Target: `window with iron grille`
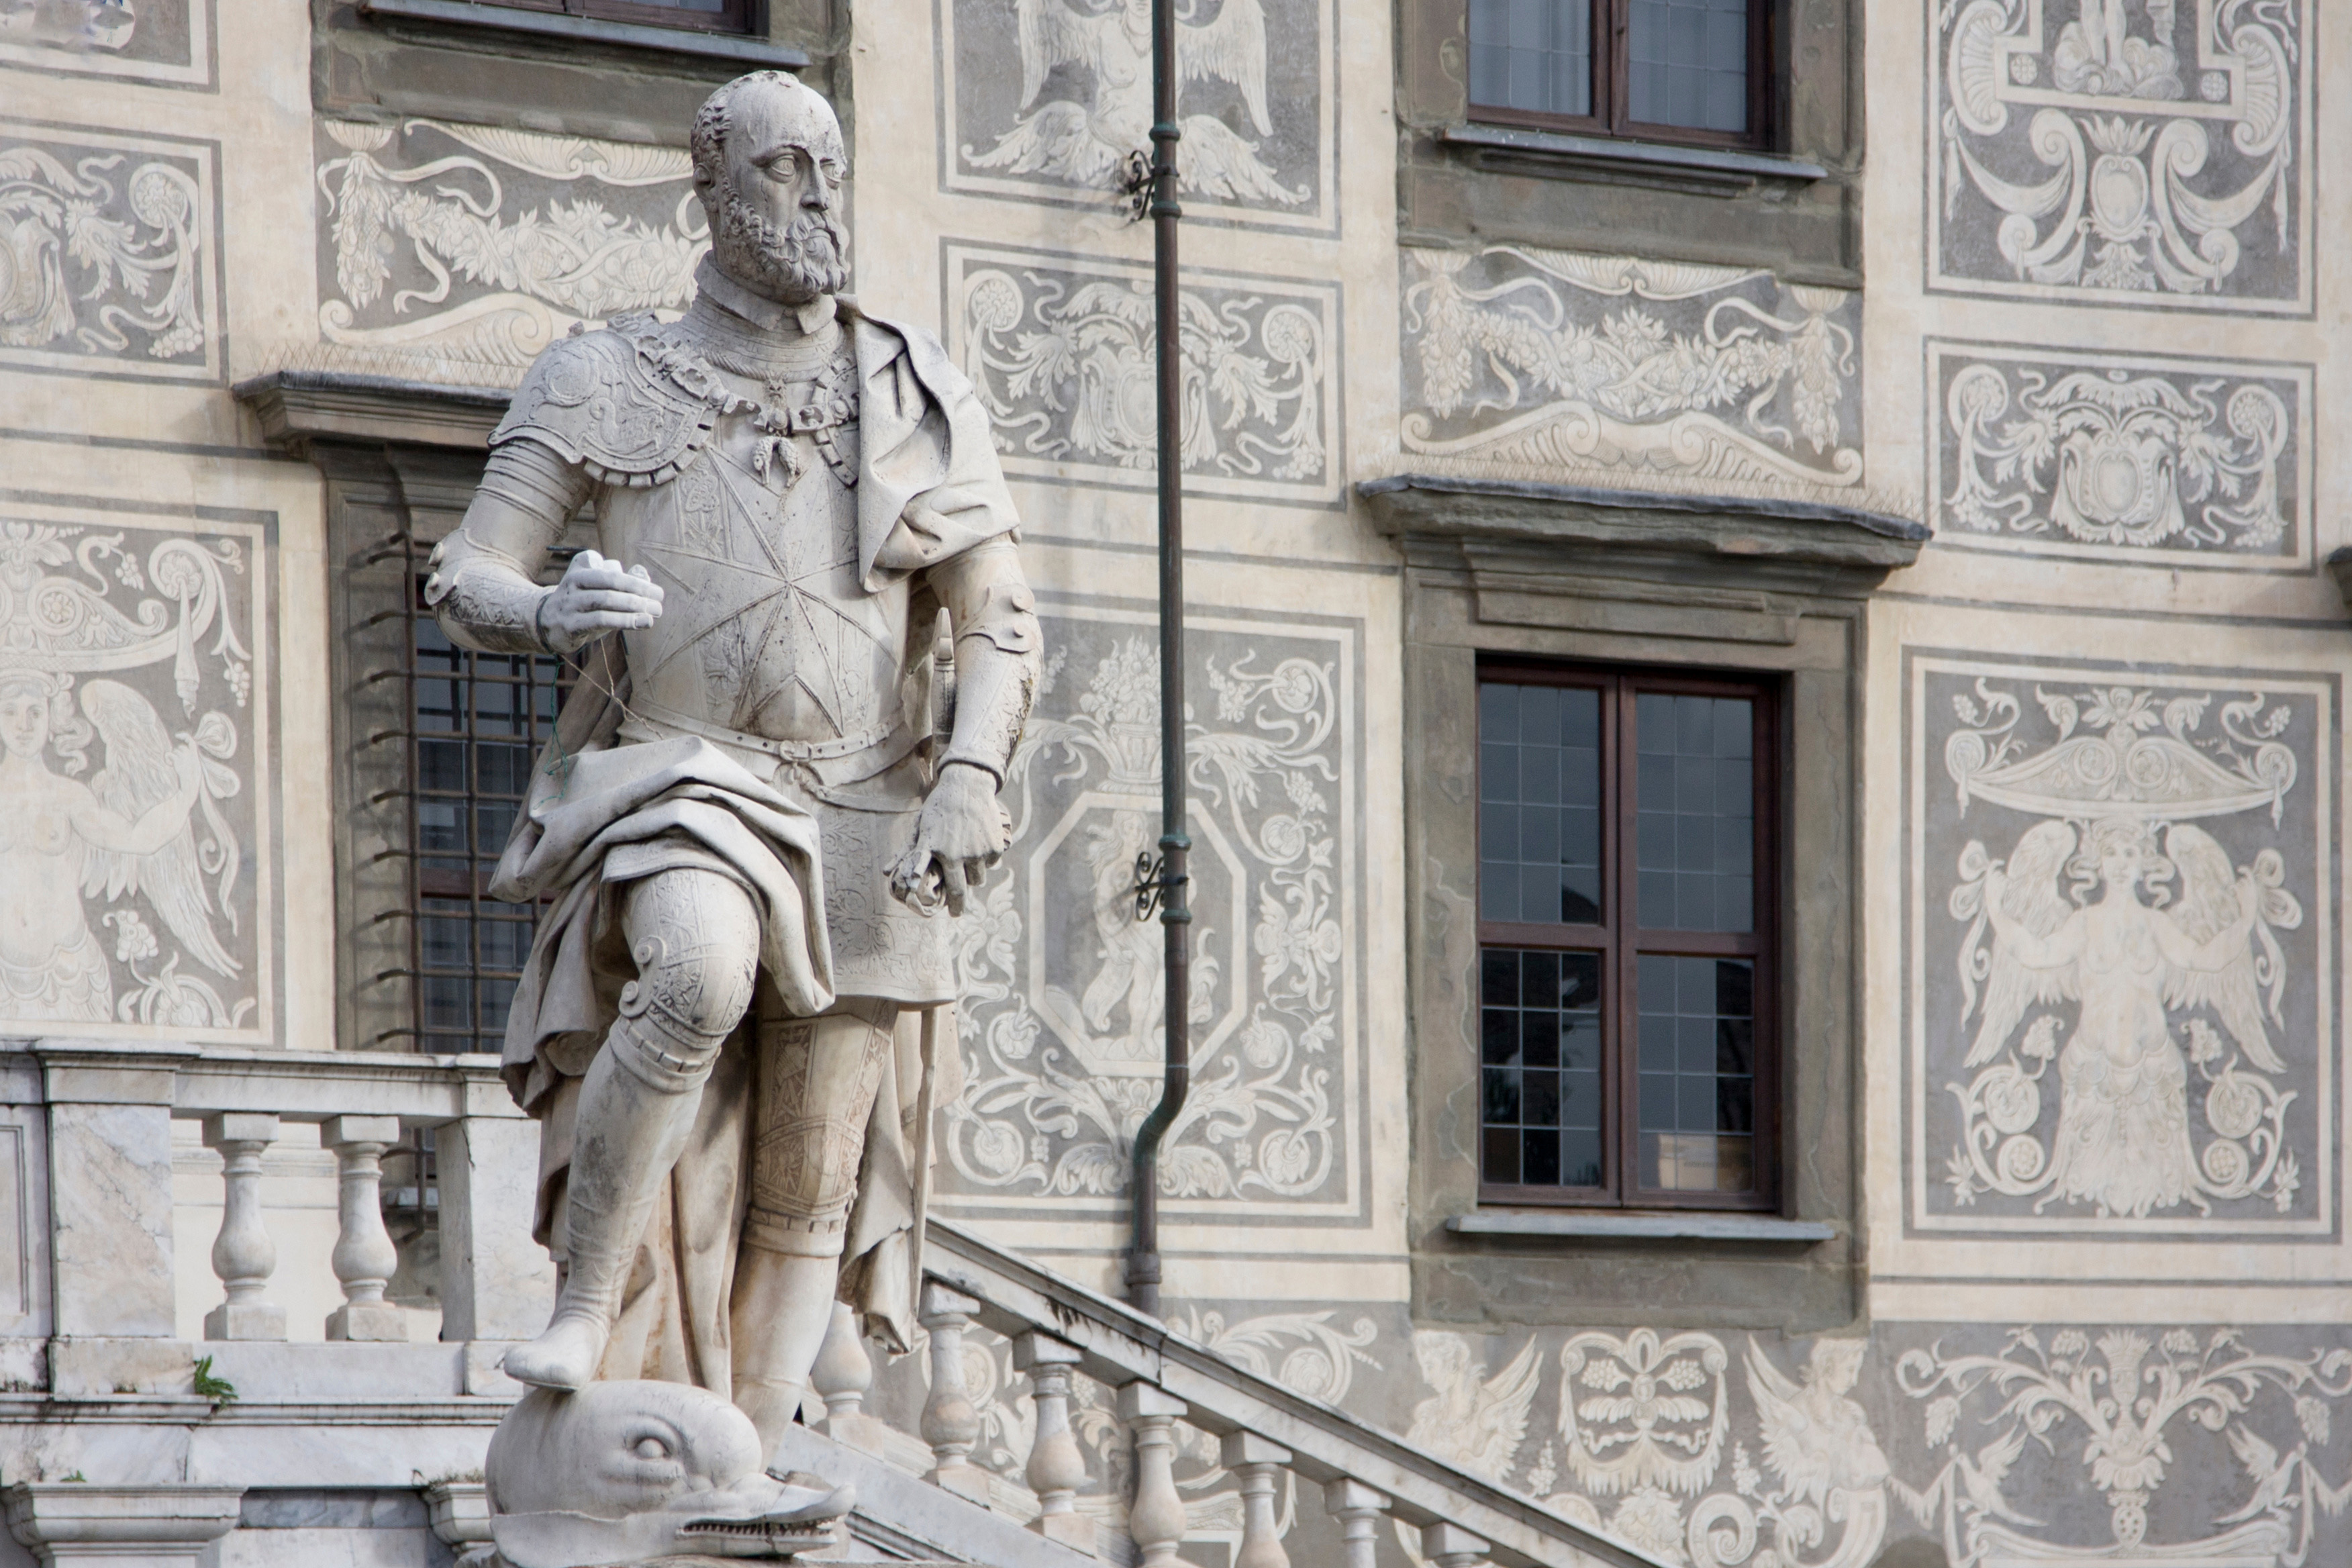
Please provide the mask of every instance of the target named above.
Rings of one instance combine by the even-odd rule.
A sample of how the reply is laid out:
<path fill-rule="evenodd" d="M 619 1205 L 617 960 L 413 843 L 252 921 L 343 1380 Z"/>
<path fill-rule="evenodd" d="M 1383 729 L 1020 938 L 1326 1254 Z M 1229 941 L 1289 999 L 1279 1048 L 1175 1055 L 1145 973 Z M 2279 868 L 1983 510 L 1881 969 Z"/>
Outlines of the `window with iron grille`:
<path fill-rule="evenodd" d="M 493 4 L 523 9 L 560 13 L 617 21 L 706 31 L 741 33 L 750 32 L 754 0 L 489 0 Z"/>
<path fill-rule="evenodd" d="M 1484 121 L 1727 146 L 1760 145 L 1770 120 L 1769 0 L 1468 0 L 1468 84 L 1471 118 Z"/>
<path fill-rule="evenodd" d="M 1479 671 L 1481 1194 L 1494 1202 L 1764 1208 L 1774 1203 L 1774 827 L 1777 818 L 1775 692 L 1763 683 L 1636 672 L 1487 665 Z"/>
<path fill-rule="evenodd" d="M 432 1052 L 499 1051 L 506 1016 L 532 940 L 537 910 L 491 900 L 487 891 L 570 678 L 565 665 L 551 656 L 478 653 L 452 644 L 423 604 L 420 577 L 410 612 L 411 820 L 413 867 L 412 976 L 416 1047 Z"/>

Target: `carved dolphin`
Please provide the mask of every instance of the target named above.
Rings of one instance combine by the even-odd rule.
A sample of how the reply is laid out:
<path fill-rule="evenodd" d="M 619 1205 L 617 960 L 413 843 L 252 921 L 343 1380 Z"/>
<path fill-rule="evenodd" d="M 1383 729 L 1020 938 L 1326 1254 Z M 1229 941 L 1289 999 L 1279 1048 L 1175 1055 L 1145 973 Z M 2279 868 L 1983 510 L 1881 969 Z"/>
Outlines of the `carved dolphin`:
<path fill-rule="evenodd" d="M 514 1568 L 614 1568 L 675 1558 L 778 1560 L 832 1545 L 855 1498 L 849 1489 L 800 1485 L 762 1473 L 762 1448 L 750 1417 L 709 1390 L 664 1381 L 595 1382 L 573 1393 L 535 1387 L 502 1419 L 488 1447 L 486 1477 L 498 1552 Z"/>

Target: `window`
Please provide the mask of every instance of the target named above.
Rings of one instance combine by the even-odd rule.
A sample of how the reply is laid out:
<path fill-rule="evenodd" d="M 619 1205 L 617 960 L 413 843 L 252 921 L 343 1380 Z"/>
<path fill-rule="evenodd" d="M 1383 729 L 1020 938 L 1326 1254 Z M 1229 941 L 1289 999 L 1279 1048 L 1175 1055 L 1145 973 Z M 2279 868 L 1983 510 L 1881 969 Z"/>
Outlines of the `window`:
<path fill-rule="evenodd" d="M 501 1050 L 506 1015 L 535 932 L 535 910 L 491 900 L 487 889 L 525 795 L 532 769 L 569 683 L 563 664 L 551 656 L 482 654 L 454 646 L 424 605 L 419 577 L 410 607 L 411 841 L 414 868 L 411 974 L 415 1048 L 439 1053 Z"/>
<path fill-rule="evenodd" d="M 1469 111 L 1474 120 L 1574 131 L 1739 146 L 1760 144 L 1769 123 L 1768 0 L 1468 0 Z"/>
<path fill-rule="evenodd" d="M 1772 970 L 1775 702 L 1770 687 L 1755 681 L 1494 665 L 1480 668 L 1479 734 L 1481 1194 L 1489 1201 L 1758 1208 L 1774 1202 Z"/>
<path fill-rule="evenodd" d="M 751 0 L 491 0 L 494 4 L 537 11 L 548 11 L 616 21 L 709 31 L 741 33 L 750 31 Z"/>

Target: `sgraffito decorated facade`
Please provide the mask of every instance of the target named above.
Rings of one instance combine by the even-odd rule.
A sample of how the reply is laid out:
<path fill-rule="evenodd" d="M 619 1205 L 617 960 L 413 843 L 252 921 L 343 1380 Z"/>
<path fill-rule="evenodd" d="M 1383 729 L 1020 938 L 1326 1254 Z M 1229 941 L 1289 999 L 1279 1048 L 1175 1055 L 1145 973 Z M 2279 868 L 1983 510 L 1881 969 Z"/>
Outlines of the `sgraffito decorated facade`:
<path fill-rule="evenodd" d="M 986 411 L 1022 521 L 1045 671 L 1003 789 L 1013 843 L 961 927 L 952 1093 L 935 1107 L 934 1213 L 1115 1296 L 1136 1131 L 1159 1097 L 1167 1009 L 1191 1017 L 1193 1086 L 1161 1162 L 1169 1322 L 1191 1341 L 1677 1568 L 2320 1568 L 2352 1561 L 2352 1256 L 2345 1138 L 2346 591 L 2352 276 L 2323 239 L 2352 220 L 2334 149 L 2352 145 L 2352 19 L 2316 0 L 1748 0 L 1766 19 L 1753 135 L 1673 139 L 1606 92 L 1575 111 L 1519 103 L 1485 0 L 1210 0 L 1179 7 L 1182 461 L 1189 510 L 1192 994 L 1171 998 L 1135 869 L 1160 836 L 1151 240 L 1121 182 L 1150 131 L 1150 6 L 1061 0 L 776 0 L 750 37 L 654 28 L 649 6 L 531 11 L 520 29 L 431 0 L 43 0 L 0 15 L 0 1481 L 250 1487 L 205 1566 L 451 1561 L 418 1489 L 478 1469 L 520 1322 L 436 1252 L 446 1214 L 529 1206 L 529 1122 L 420 1136 L 509 1106 L 489 1063 L 530 925 L 482 896 L 568 674 L 436 645 L 415 586 L 478 480 L 486 435 L 535 354 L 584 323 L 685 309 L 710 241 L 686 141 L 696 104 L 740 68 L 789 67 L 841 106 L 859 307 L 933 331 Z M 992 1485 L 1022 1489 L 1041 1418 L 1021 1343 L 973 1327 L 961 1352 Z M 1226 1568 L 1253 1508 L 1214 1436 L 1176 1427 L 1189 1563 Z M 1112 1390 L 1078 1376 L 1068 1413 L 1094 1516 L 1122 1518 L 1135 1461 Z M 353 1148 L 379 1164 L 392 1266 L 336 1251 Z M 1753 898 L 1710 924 L 1644 913 L 1669 872 Z M 928 1373 L 919 1355 L 883 1367 L 872 1408 L 913 1431 Z M 1295 1479 L 1271 1504 L 1305 1563 L 1328 1526 Z M 339 1052 L 388 1110 L 302 1099 Z M 504 1230 L 518 1300 L 552 1279 L 523 1215 Z M 357 1383 L 302 1356 L 404 1333 Z M 1547 880 L 1499 917 L 1492 879 L 1538 863 Z M 1391 1521 L 1380 1563 L 1439 1560 Z M 463 1091 L 401 1089 L 413 1058 Z"/>

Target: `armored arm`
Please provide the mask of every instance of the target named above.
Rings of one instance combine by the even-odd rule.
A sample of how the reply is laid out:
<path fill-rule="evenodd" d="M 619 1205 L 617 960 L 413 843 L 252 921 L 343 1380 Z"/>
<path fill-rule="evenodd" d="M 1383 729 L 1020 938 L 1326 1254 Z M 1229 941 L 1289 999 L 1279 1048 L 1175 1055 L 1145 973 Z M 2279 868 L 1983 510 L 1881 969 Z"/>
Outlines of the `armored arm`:
<path fill-rule="evenodd" d="M 962 763 L 986 771 L 1001 785 L 1030 709 L 1040 669 L 1040 635 L 1032 592 L 1022 571 L 1017 545 L 1010 534 L 999 536 L 932 568 L 928 575 L 934 593 L 950 614 L 956 641 L 957 697 L 952 734 L 942 763 Z"/>
<path fill-rule="evenodd" d="M 534 581 L 551 549 L 592 487 L 587 478 L 537 439 L 510 439 L 494 447 L 479 488 L 459 528 L 435 547 L 425 598 L 446 633 L 460 646 L 498 653 L 570 651 L 554 647 L 542 618 L 547 601 L 555 593 Z"/>

